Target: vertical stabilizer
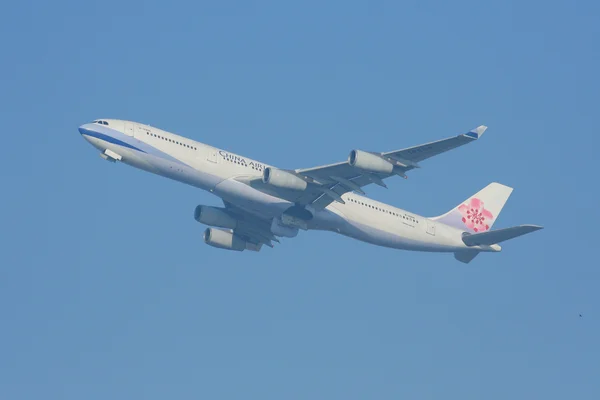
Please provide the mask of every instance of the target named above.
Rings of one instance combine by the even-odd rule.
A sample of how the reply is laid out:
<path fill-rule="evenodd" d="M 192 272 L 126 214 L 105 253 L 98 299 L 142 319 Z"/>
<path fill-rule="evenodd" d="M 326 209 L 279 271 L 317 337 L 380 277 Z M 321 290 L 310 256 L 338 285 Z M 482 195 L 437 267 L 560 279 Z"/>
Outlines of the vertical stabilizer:
<path fill-rule="evenodd" d="M 455 208 L 443 215 L 431 219 L 439 222 L 471 233 L 484 232 L 489 230 L 497 219 L 502 209 L 512 192 L 513 188 L 495 182 L 490 184 Z"/>

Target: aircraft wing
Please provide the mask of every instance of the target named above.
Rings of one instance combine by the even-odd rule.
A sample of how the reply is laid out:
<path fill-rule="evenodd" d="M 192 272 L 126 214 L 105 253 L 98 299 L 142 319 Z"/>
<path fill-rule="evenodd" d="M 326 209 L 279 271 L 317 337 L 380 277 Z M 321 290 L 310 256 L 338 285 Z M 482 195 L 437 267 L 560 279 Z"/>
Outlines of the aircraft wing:
<path fill-rule="evenodd" d="M 352 156 L 357 154 L 355 149 L 347 161 L 317 167 L 287 171 L 308 182 L 307 188 L 300 192 L 292 190 L 275 188 L 258 180 L 247 183 L 258 189 L 300 205 L 310 205 L 317 209 L 322 209 L 334 201 L 343 202 L 341 195 L 350 191 L 356 191 L 363 194 L 362 187 L 374 183 L 383 187 L 387 187 L 383 180 L 396 175 L 406 178 L 406 172 L 420 167 L 419 162 L 479 139 L 488 127 L 482 125 L 466 133 L 445 139 L 403 149 L 387 152 L 361 152 L 358 157 L 364 155 L 377 158 L 376 162 L 386 162 L 393 165 L 393 170 L 386 172 L 375 172 L 358 168 L 351 164 Z"/>
<path fill-rule="evenodd" d="M 251 214 L 244 210 L 224 201 L 224 205 L 228 212 L 239 221 L 237 226 L 233 231 L 233 233 L 239 236 L 249 243 L 253 244 L 256 247 L 252 250 L 259 251 L 263 244 L 273 248 L 273 242 L 279 243 L 279 241 L 272 233 L 270 228 L 271 224 L 270 220 L 260 218 Z"/>

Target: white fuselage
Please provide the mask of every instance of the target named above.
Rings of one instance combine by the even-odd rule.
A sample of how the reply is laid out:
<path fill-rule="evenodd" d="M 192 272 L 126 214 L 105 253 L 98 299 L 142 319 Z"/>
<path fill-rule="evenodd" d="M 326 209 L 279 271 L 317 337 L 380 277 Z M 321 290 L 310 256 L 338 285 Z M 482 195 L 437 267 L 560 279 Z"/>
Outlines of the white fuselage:
<path fill-rule="evenodd" d="M 244 179 L 261 177 L 266 164 L 146 125 L 133 122 L 116 120 L 103 120 L 109 125 L 94 123 L 82 125 L 79 129 L 83 137 L 103 153 L 113 154 L 121 161 L 129 165 L 206 190 L 241 209 L 263 219 L 273 219 L 295 204 L 260 191 L 244 183 Z M 342 195 L 345 204 L 334 202 L 322 210 L 314 210 L 307 206 L 314 216 L 308 224 L 308 229 L 328 230 L 366 242 L 382 246 L 399 249 L 444 252 L 453 252 L 468 249 L 462 240 L 463 231 L 389 205 L 352 193 Z M 496 251 L 488 246 L 468 247 L 482 251 Z"/>

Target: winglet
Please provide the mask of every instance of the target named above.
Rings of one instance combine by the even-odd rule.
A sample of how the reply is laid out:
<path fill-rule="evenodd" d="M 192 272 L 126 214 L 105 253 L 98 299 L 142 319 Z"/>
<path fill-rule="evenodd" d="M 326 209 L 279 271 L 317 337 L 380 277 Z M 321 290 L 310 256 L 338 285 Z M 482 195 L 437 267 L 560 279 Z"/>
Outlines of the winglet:
<path fill-rule="evenodd" d="M 480 126 L 464 134 L 464 136 L 466 136 L 474 139 L 478 139 L 483 135 L 487 128 L 487 126 L 483 125 Z"/>

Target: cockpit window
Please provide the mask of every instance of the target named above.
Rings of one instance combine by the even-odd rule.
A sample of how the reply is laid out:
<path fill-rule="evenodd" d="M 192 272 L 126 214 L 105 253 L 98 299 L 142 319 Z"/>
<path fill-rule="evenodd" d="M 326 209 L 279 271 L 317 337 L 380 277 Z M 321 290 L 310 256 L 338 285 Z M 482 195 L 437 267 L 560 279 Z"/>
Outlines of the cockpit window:
<path fill-rule="evenodd" d="M 109 125 L 107 121 L 102 121 L 104 125 L 108 125 L 107 126 Z"/>

